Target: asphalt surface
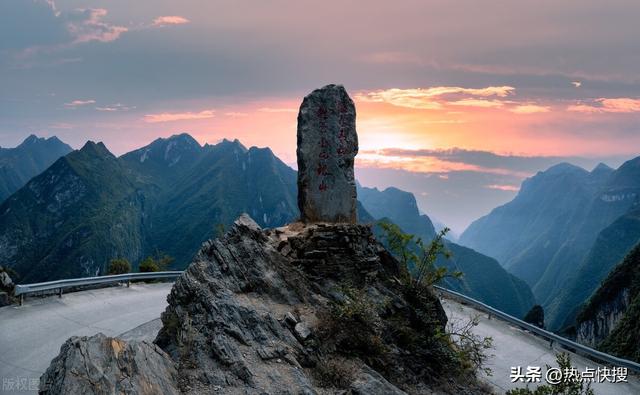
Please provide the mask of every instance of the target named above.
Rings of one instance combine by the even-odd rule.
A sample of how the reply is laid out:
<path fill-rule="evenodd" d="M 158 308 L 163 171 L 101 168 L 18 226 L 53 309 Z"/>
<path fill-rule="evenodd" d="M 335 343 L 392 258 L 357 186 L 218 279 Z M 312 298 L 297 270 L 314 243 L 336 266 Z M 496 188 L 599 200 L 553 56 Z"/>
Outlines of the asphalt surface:
<path fill-rule="evenodd" d="M 486 314 L 447 298 L 440 298 L 451 324 L 461 327 L 474 317 L 478 317 L 478 325 L 473 328 L 472 332 L 481 337 L 491 337 L 493 341 L 493 348 L 488 350 L 488 358 L 484 366 L 490 368 L 492 372 L 490 377 L 482 373 L 482 378 L 493 386 L 495 392 L 501 394 L 510 389 L 527 387 L 527 383 L 521 382 L 512 383 L 511 378 L 511 368 L 520 366 L 524 374 L 529 366 L 541 367 L 542 377 L 540 384 L 529 384 L 529 388 L 534 388 L 538 385 L 545 384 L 544 377 L 546 370 L 546 364 L 557 368 L 556 353 L 568 352 L 559 346 L 550 347 L 549 342 L 495 318 L 491 319 Z M 596 395 L 611 395 L 640 394 L 640 379 L 629 371 L 628 383 L 620 382 L 615 383 L 607 382 L 601 383 L 597 382 L 590 384 Z M 570 352 L 572 365 L 580 372 L 584 372 L 586 367 L 593 368 L 604 367 L 595 362 Z"/>
<path fill-rule="evenodd" d="M 135 334 L 135 329 L 145 325 L 159 318 L 167 305 L 166 298 L 173 283 L 139 284 L 129 286 L 120 286 L 66 294 L 61 298 L 54 296 L 43 298 L 26 298 L 24 306 L 9 306 L 0 308 L 0 381 L 0 394 L 22 394 L 37 393 L 39 378 L 49 365 L 51 360 L 59 353 L 61 345 L 71 336 L 93 335 L 100 332 L 108 336 L 116 336 L 127 333 Z"/>
<path fill-rule="evenodd" d="M 101 332 L 109 336 L 120 336 L 126 339 L 152 340 L 160 327 L 159 316 L 166 306 L 166 297 L 172 287 L 172 283 L 135 284 L 128 288 L 123 286 L 66 294 L 62 297 L 28 298 L 23 306 L 0 307 L 0 394 L 22 394 L 37 393 L 38 379 L 59 352 L 60 346 L 72 335 L 91 335 Z M 452 324 L 459 326 L 476 316 L 479 324 L 472 329 L 477 336 L 489 336 L 493 338 L 493 348 L 488 351 L 490 355 L 485 365 L 493 371 L 491 376 L 483 375 L 483 379 L 492 385 L 497 393 L 504 393 L 507 389 L 526 386 L 522 383 L 512 383 L 510 378 L 511 368 L 521 366 L 526 372 L 527 366 L 540 366 L 544 372 L 546 364 L 555 366 L 555 353 L 563 350 L 556 347 L 551 349 L 548 342 L 497 319 L 489 319 L 487 315 L 449 299 L 443 299 L 443 304 Z M 640 394 L 640 382 L 637 376 L 628 376 L 628 383 L 595 383 L 593 387 L 597 394 L 609 395 Z M 585 367 L 598 368 L 597 364 L 590 360 L 571 353 L 572 364 L 581 372 Z"/>

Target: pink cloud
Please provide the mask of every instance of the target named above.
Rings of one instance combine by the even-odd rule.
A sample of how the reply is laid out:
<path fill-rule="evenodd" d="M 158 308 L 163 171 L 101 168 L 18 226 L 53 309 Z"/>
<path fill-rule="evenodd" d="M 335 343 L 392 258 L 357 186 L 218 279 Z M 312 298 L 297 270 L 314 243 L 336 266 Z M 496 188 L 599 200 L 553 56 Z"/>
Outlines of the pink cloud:
<path fill-rule="evenodd" d="M 119 38 L 121 34 L 128 31 L 127 27 L 112 25 L 101 20 L 109 13 L 106 9 L 99 8 L 97 9 L 90 8 L 88 9 L 76 9 L 69 17 L 69 21 L 67 24 L 67 29 L 75 38 L 73 43 L 82 43 L 91 41 L 110 42 Z"/>
<path fill-rule="evenodd" d="M 394 88 L 390 89 L 366 92 L 356 94 L 356 99 L 365 102 L 374 102 L 387 103 L 396 106 L 417 109 L 424 109 L 435 110 L 440 109 L 447 103 L 443 96 L 460 95 L 475 96 L 484 98 L 493 96 L 498 97 L 506 97 L 514 92 L 516 88 L 509 86 L 491 86 L 483 88 L 468 88 L 453 86 L 436 86 L 438 87 L 404 89 Z M 465 98 L 448 103 L 456 105 L 475 105 L 485 107 L 492 107 L 501 106 L 498 101 L 480 101 L 480 99 L 468 98 Z"/>
<path fill-rule="evenodd" d="M 572 112 L 593 113 L 633 113 L 640 112 L 640 99 L 632 98 L 599 98 L 587 103 L 582 102 L 577 104 L 568 106 L 567 110 Z"/>
<path fill-rule="evenodd" d="M 147 114 L 143 117 L 144 122 L 151 123 L 172 122 L 174 121 L 191 120 L 207 119 L 215 117 L 214 110 L 204 110 L 199 112 L 166 113 Z"/>
<path fill-rule="evenodd" d="M 510 185 L 494 184 L 490 184 L 492 185 L 487 185 L 484 187 L 491 189 L 504 191 L 515 192 L 519 191 L 520 188 L 516 186 Z"/>
<path fill-rule="evenodd" d="M 159 17 L 154 20 L 152 25 L 156 27 L 160 27 L 170 25 L 177 25 L 186 24 L 190 22 L 190 20 L 184 17 L 180 16 L 162 16 L 160 17 Z"/>
<path fill-rule="evenodd" d="M 128 111 L 137 108 L 135 107 L 126 106 L 120 103 L 117 103 L 112 105 L 107 106 L 97 107 L 95 108 L 97 111 L 106 112 Z"/>
<path fill-rule="evenodd" d="M 65 106 L 70 108 L 74 108 L 87 105 L 94 104 L 96 103 L 96 101 L 92 99 L 88 100 L 75 100 L 71 102 L 63 104 L 65 105 Z"/>

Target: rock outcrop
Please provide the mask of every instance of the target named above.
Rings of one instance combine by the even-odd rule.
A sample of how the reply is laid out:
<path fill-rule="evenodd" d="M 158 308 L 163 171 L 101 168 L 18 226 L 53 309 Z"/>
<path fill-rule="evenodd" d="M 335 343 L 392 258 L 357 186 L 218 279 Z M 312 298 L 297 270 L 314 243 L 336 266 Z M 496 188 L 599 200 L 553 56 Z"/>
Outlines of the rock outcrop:
<path fill-rule="evenodd" d="M 185 393 L 275 393 L 308 394 L 347 390 L 359 394 L 430 393 L 430 387 L 447 382 L 455 388 L 455 393 L 465 393 L 466 387 L 453 385 L 447 367 L 456 370 L 450 349 L 434 335 L 443 330 L 447 319 L 440 303 L 430 292 L 419 294 L 409 292 L 399 281 L 407 272 L 374 238 L 368 226 L 342 224 L 306 225 L 299 223 L 271 230 L 262 230 L 249 216 L 243 215 L 223 237 L 206 243 L 188 269 L 177 281 L 168 298 L 169 306 L 162 315 L 163 327 L 155 341 L 178 363 L 179 387 Z"/>
<path fill-rule="evenodd" d="M 356 130 L 356 113 L 354 105 L 343 86 L 338 85 L 328 85 L 320 89 L 317 89 L 305 97 L 298 114 L 297 142 L 298 183 L 298 204 L 303 222 L 356 223 L 356 187 L 354 175 L 354 159 L 358 151 L 358 140 Z"/>
<path fill-rule="evenodd" d="M 12 303 L 12 298 L 11 296 L 13 293 L 15 285 L 9 274 L 1 265 L 0 267 L 0 307 L 6 306 Z"/>
<path fill-rule="evenodd" d="M 171 395 L 181 393 L 176 386 L 177 373 L 173 361 L 158 346 L 145 342 L 126 342 L 120 339 L 108 337 L 100 333 L 91 337 L 72 337 L 64 343 L 59 354 L 53 361 L 41 378 L 39 393 L 44 395 L 53 394 L 128 394 L 154 395 L 159 394 Z"/>

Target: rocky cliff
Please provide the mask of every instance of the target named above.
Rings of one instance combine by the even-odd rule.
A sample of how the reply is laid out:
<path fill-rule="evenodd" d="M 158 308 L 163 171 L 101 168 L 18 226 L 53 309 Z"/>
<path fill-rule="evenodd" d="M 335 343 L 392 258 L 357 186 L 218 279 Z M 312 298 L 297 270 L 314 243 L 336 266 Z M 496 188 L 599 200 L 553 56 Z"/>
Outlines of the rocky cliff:
<path fill-rule="evenodd" d="M 594 311 L 592 316 L 578 324 L 576 328 L 576 340 L 580 343 L 593 347 L 598 346 L 613 330 L 628 308 L 630 301 L 630 296 L 628 287 L 621 290 L 610 300 L 602 302 Z"/>
<path fill-rule="evenodd" d="M 182 393 L 279 394 L 349 393 L 358 394 L 447 393 L 464 394 L 486 393 L 475 379 L 473 370 L 465 367 L 444 332 L 447 319 L 439 301 L 428 288 L 417 289 L 402 285 L 407 272 L 375 239 L 369 227 L 363 225 L 294 223 L 281 228 L 263 230 L 249 217 L 243 214 L 224 236 L 205 243 L 187 270 L 176 282 L 168 298 L 169 305 L 162 315 L 163 326 L 155 342 L 174 361 L 177 373 L 174 384 Z M 58 378 L 66 370 L 49 368 L 43 383 L 65 383 Z M 108 377 L 113 372 L 103 370 Z"/>
<path fill-rule="evenodd" d="M 578 341 L 596 347 L 604 352 L 640 362 L 640 344 L 638 340 L 640 333 L 640 245 L 636 245 L 624 259 L 607 277 L 578 314 L 576 321 L 576 336 Z"/>

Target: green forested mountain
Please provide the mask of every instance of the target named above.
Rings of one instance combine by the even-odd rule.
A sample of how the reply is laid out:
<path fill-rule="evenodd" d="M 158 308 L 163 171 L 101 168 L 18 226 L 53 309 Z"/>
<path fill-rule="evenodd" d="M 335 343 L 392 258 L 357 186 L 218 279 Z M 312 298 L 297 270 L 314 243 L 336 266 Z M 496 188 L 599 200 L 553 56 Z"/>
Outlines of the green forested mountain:
<path fill-rule="evenodd" d="M 634 207 L 627 213 L 616 220 L 600 232 L 587 257 L 568 281 L 569 287 L 563 288 L 560 294 L 547 308 L 548 313 L 557 318 L 555 322 L 558 328 L 567 328 L 573 326 L 576 316 L 582 305 L 594 292 L 607 276 L 640 241 L 640 207 Z"/>
<path fill-rule="evenodd" d="M 181 176 L 159 194 L 158 204 L 151 209 L 148 227 L 151 243 L 151 248 L 163 251 L 175 257 L 177 262 L 184 268 L 203 241 L 211 237 L 219 224 L 229 225 L 242 213 L 246 212 L 262 226 L 271 227 L 280 226 L 298 218 L 296 194 L 296 173 L 282 162 L 267 148 L 246 148 L 237 141 L 231 142 L 226 140 L 219 144 L 203 147 L 201 157 L 185 170 Z"/>
<path fill-rule="evenodd" d="M 437 264 L 448 267 L 452 271 L 462 271 L 465 275 L 459 279 L 448 278 L 443 281 L 443 285 L 450 289 L 463 293 L 517 317 L 522 317 L 536 303 L 529 287 L 525 282 L 510 274 L 494 259 L 472 250 L 447 240 L 446 247 L 452 254 L 451 259 L 440 258 Z M 413 194 L 394 188 L 388 188 L 382 191 L 375 188 L 358 187 L 358 196 L 366 210 L 378 219 L 388 219 L 401 227 L 404 232 L 416 235 L 426 241 L 431 240 L 435 235 L 434 227 L 429 217 L 420 214 Z"/>
<path fill-rule="evenodd" d="M 100 143 L 88 142 L 83 148 L 57 160 L 49 169 L 33 179 L 0 206 L 0 259 L 6 265 L 13 268 L 21 275 L 21 281 L 41 281 L 81 275 L 98 275 L 104 268 L 105 263 L 109 258 L 122 257 L 134 260 L 140 257 L 146 244 L 143 237 L 145 205 L 147 197 L 143 192 L 147 186 L 128 174 L 127 168 Z"/>
<path fill-rule="evenodd" d="M 403 191 L 393 187 L 380 191 L 376 188 L 372 188 L 362 187 L 358 185 L 357 191 L 358 197 L 368 212 L 375 218 L 389 218 L 395 223 L 402 227 L 403 231 L 417 236 L 427 240 L 432 239 L 435 235 L 435 231 L 434 226 L 428 216 L 420 213 L 414 195 L 408 192 Z"/>
<path fill-rule="evenodd" d="M 72 151 L 71 147 L 60 141 L 57 137 L 53 137 L 46 139 L 31 135 L 15 148 L 0 148 L 0 202 L 26 184 L 30 179 L 43 171 L 47 168 L 56 160 Z"/>
<path fill-rule="evenodd" d="M 549 329 L 560 329 L 570 317 L 575 317 L 575 310 L 591 293 L 617 261 L 624 256 L 639 237 L 631 224 L 630 217 L 620 218 L 632 211 L 636 206 L 640 192 L 640 157 L 625 163 L 615 171 L 603 165 L 598 165 L 592 172 L 567 164 L 558 165 L 525 180 L 519 193 L 513 201 L 495 209 L 488 215 L 474 222 L 462 235 L 460 242 L 496 258 L 512 273 L 530 283 L 538 300 L 544 306 Z"/>
<path fill-rule="evenodd" d="M 21 281 L 28 282 L 103 273 L 110 258 L 125 257 L 135 264 L 146 255 L 161 251 L 174 256 L 176 269 L 185 267 L 202 242 L 214 234 L 218 225 L 229 225 L 241 212 L 249 212 L 262 226 L 277 226 L 293 220 L 297 216 L 295 172 L 279 160 L 267 149 L 245 148 L 237 141 L 202 147 L 187 134 L 154 141 L 148 146 L 118 158 L 112 155 L 103 144 L 89 142 L 80 150 L 63 157 L 5 201 L 0 208 L 0 260 L 21 274 Z"/>

